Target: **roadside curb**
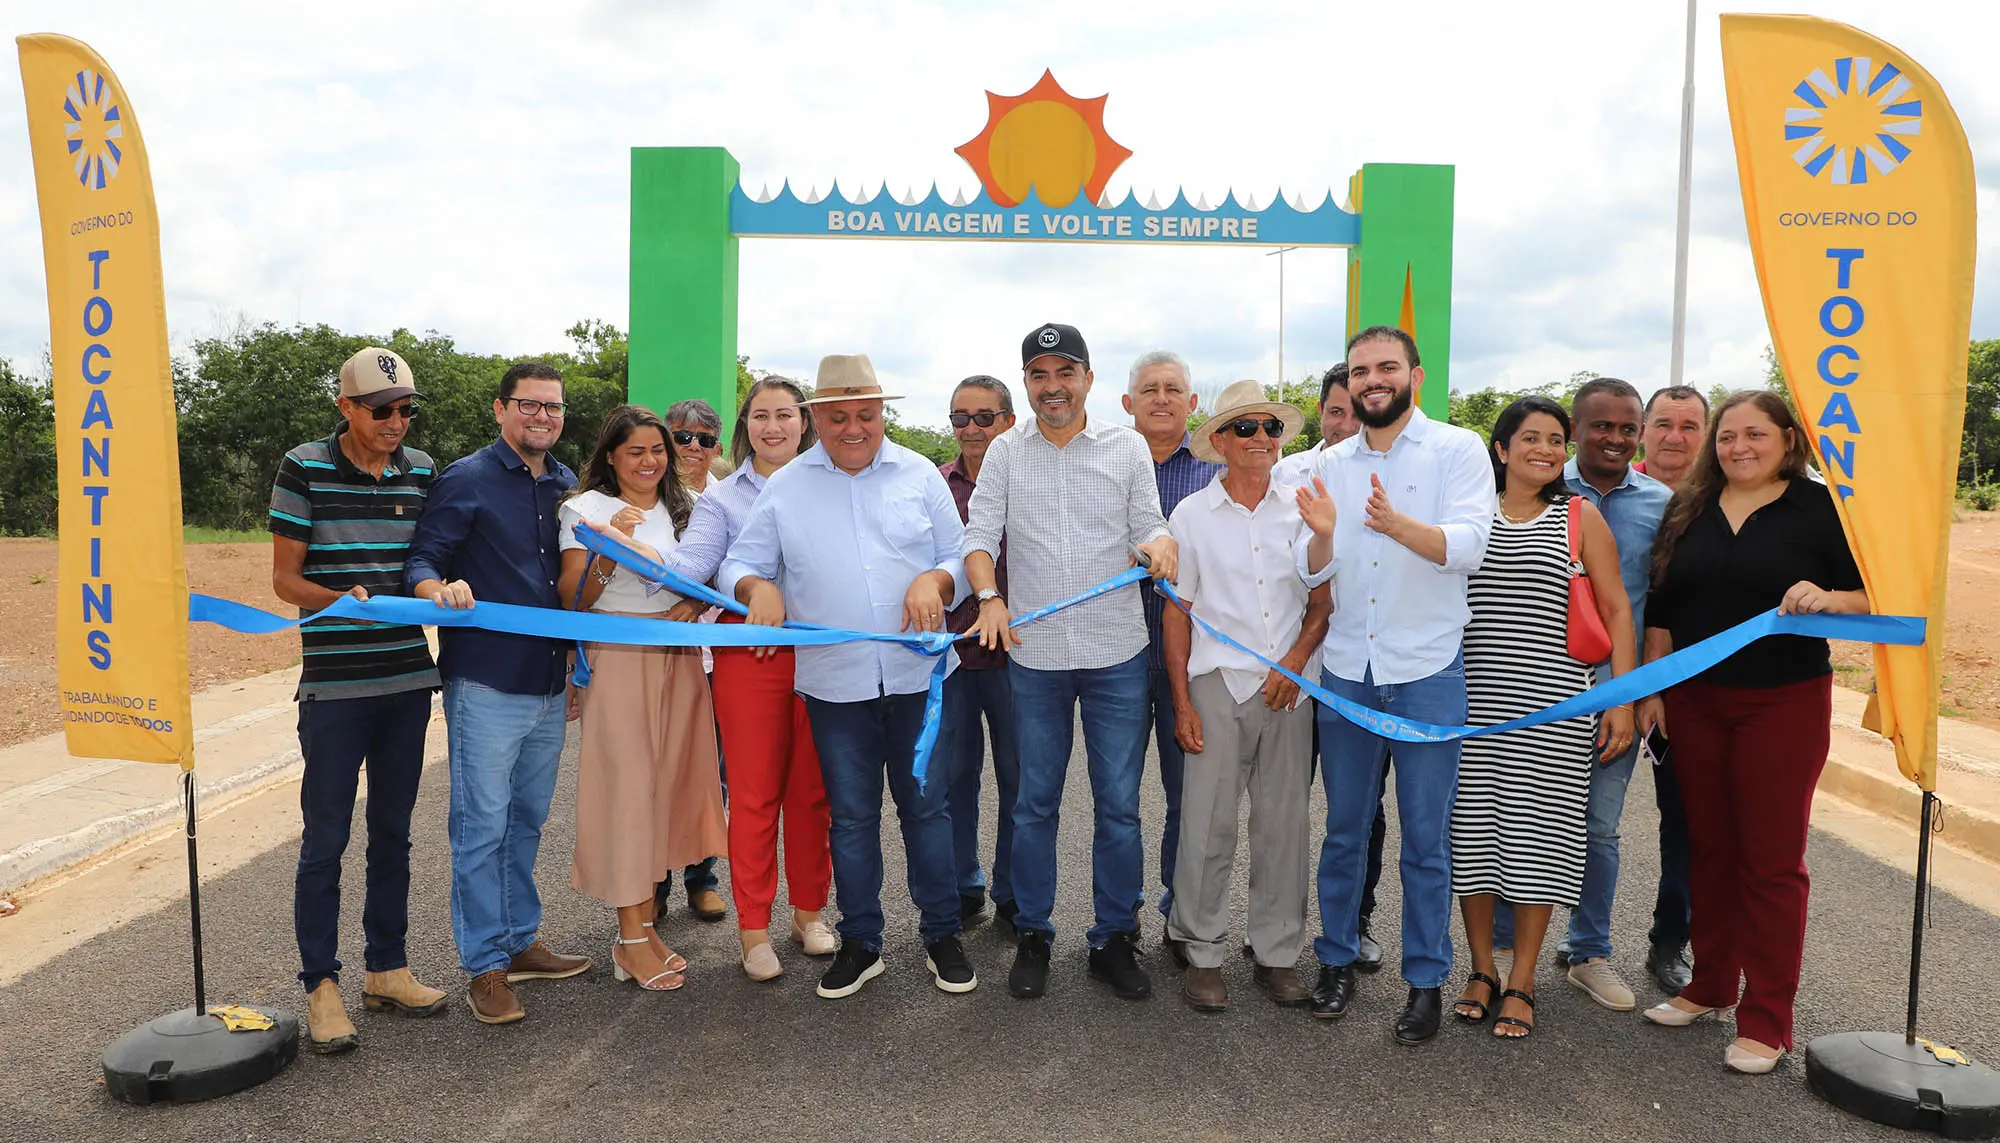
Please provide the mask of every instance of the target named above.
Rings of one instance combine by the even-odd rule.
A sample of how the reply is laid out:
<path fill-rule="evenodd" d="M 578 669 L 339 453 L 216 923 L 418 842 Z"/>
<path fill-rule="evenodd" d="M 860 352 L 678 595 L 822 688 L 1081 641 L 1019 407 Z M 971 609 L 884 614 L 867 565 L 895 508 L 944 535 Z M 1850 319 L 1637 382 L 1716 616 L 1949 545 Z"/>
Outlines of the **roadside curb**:
<path fill-rule="evenodd" d="M 1837 751 L 1831 752 L 1817 788 L 1858 807 L 1905 824 L 1914 829 L 1921 812 L 1921 790 L 1898 773 L 1886 775 L 1876 769 L 1843 757 Z M 1934 837 L 1989 861 L 2000 862 L 2000 819 L 1972 808 L 1955 805 L 1946 797 Z"/>

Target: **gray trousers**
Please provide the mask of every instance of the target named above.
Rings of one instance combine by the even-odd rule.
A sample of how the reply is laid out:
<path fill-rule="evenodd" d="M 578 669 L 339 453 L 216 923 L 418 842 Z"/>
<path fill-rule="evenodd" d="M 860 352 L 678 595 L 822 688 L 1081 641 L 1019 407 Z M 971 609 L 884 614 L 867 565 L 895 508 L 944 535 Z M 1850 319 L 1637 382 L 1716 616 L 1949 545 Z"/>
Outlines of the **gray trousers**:
<path fill-rule="evenodd" d="M 1238 835 L 1238 808 L 1246 788 L 1250 796 L 1249 832 L 1250 864 L 1247 938 L 1258 965 L 1290 967 L 1300 958 L 1304 940 L 1309 793 L 1314 704 L 1307 700 L 1291 711 L 1269 711 L 1260 694 L 1241 704 L 1235 702 L 1218 670 L 1190 681 L 1190 697 L 1201 722 L 1205 751 L 1186 754 L 1179 847 L 1168 935 L 1183 942 L 1191 965 L 1207 968 L 1223 966 L 1229 951 L 1231 882 Z"/>

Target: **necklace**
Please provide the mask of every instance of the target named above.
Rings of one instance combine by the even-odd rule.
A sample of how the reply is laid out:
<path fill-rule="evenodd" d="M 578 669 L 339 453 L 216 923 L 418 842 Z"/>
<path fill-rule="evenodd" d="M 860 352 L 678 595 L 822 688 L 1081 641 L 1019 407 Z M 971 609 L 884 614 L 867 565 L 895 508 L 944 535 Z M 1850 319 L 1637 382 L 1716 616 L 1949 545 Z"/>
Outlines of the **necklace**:
<path fill-rule="evenodd" d="M 1517 517 L 1508 511 L 1503 500 L 1499 504 L 1500 514 L 1505 521 L 1517 525 L 1529 523 L 1535 519 L 1545 510 L 1545 506 L 1534 510 L 1524 517 Z"/>

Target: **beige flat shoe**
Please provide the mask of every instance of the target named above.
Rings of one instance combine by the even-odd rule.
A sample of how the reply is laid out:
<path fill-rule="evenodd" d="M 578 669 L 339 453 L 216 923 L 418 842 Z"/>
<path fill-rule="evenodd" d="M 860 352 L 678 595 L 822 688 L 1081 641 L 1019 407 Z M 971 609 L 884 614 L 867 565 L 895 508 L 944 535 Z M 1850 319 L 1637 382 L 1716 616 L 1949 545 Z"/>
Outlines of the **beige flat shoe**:
<path fill-rule="evenodd" d="M 791 933 L 791 939 L 802 946 L 806 955 L 816 957 L 834 955 L 839 949 L 839 940 L 830 927 L 822 920 L 814 920 L 801 926 L 795 917 Z"/>
<path fill-rule="evenodd" d="M 1646 1009 L 1642 1013 L 1643 1017 L 1649 1021 L 1662 1026 L 1671 1027 L 1685 1027 L 1704 1017 L 1721 1010 L 1710 1007 L 1701 1007 L 1692 1011 L 1681 1007 L 1668 1000 Z"/>
<path fill-rule="evenodd" d="M 772 980 L 783 974 L 784 969 L 771 944 L 767 941 L 756 945 L 743 957 L 742 966 L 744 972 L 751 980 L 759 982 Z"/>
<path fill-rule="evenodd" d="M 1756 1075 L 1767 1074 L 1773 1070 L 1784 1054 L 1781 1050 L 1775 1056 L 1765 1056 L 1759 1053 L 1739 1046 L 1742 1041 L 1731 1043 L 1725 1050 L 1724 1059 L 1725 1066 L 1732 1070 L 1743 1074 Z"/>

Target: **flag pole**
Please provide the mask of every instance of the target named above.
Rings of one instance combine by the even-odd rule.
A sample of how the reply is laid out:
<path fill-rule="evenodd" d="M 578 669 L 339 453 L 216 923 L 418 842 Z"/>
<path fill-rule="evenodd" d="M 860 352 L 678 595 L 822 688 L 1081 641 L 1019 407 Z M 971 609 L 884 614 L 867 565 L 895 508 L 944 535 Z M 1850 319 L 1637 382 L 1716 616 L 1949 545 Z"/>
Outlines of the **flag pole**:
<path fill-rule="evenodd" d="M 1669 386 L 1683 385 L 1688 267 L 1691 213 L 1692 118 L 1694 103 L 1695 42 L 1697 18 L 1696 0 L 1688 0 L 1686 15 L 1684 83 L 1682 97 L 1677 206 L 1675 267 Z"/>

